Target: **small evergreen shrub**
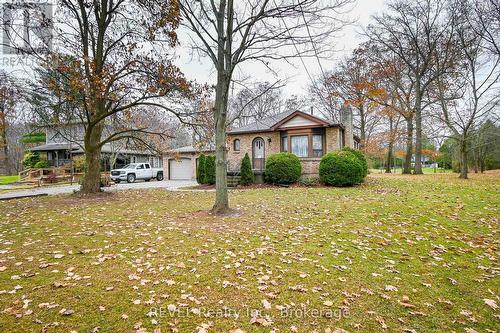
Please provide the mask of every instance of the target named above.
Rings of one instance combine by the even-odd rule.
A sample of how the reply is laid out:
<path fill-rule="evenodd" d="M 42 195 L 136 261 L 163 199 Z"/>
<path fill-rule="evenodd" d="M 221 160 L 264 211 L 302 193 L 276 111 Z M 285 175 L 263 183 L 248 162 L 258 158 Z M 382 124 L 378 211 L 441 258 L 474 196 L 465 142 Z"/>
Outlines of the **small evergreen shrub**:
<path fill-rule="evenodd" d="M 266 160 L 265 169 L 265 177 L 266 181 L 270 183 L 283 184 L 289 184 L 297 182 L 300 178 L 302 169 L 300 161 L 296 155 L 289 153 L 278 153 L 270 155 Z"/>
<path fill-rule="evenodd" d="M 353 154 L 354 154 L 361 164 L 363 168 L 363 178 L 367 176 L 368 172 L 368 162 L 366 157 L 360 150 L 348 147 L 345 147 L 341 150 L 350 152 Z"/>
<path fill-rule="evenodd" d="M 198 159 L 198 164 L 196 176 L 197 182 L 200 184 L 205 184 L 205 172 L 206 160 L 206 156 L 203 154 L 201 154 Z"/>
<path fill-rule="evenodd" d="M 320 161 L 319 172 L 320 180 L 327 185 L 340 186 L 351 186 L 362 182 L 364 173 L 364 170 L 362 165 L 356 156 L 352 153 L 348 151 L 341 151 L 327 154 Z"/>
<path fill-rule="evenodd" d="M 49 168 L 49 162 L 46 160 L 41 160 L 36 163 L 35 162 L 34 168 Z"/>
<path fill-rule="evenodd" d="M 215 184 L 216 180 L 215 181 L 216 175 L 215 177 L 216 171 L 216 160 L 215 156 L 207 156 L 205 162 L 205 172 L 204 183 L 212 185 Z"/>
<path fill-rule="evenodd" d="M 26 168 L 32 168 L 34 167 L 36 163 L 40 161 L 40 156 L 38 152 L 35 152 L 27 151 L 24 155 L 22 162 L 23 166 Z"/>
<path fill-rule="evenodd" d="M 251 163 L 248 153 L 247 152 L 242 160 L 240 169 L 241 175 L 240 184 L 245 186 L 253 183 L 254 181 L 254 174 L 252 170 Z"/>

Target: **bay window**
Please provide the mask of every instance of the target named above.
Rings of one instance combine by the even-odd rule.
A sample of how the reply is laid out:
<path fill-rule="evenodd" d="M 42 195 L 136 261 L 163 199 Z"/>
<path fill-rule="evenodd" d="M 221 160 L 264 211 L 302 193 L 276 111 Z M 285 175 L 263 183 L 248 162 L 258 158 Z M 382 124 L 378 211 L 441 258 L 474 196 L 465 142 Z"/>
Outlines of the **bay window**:
<path fill-rule="evenodd" d="M 323 137 L 324 136 L 315 134 L 316 135 L 312 135 L 313 156 L 314 157 L 321 157 L 323 154 Z"/>
<path fill-rule="evenodd" d="M 288 152 L 288 136 L 285 136 L 281 137 L 281 151 L 284 152 Z"/>
<path fill-rule="evenodd" d="M 323 156 L 325 152 L 324 144 L 325 130 L 321 128 L 315 128 L 311 129 L 291 130 L 281 132 L 281 152 L 289 152 L 294 154 L 300 158 L 318 158 Z"/>
<path fill-rule="evenodd" d="M 299 136 L 291 136 L 291 153 L 295 154 L 298 157 L 308 157 L 309 155 L 309 136 L 305 135 L 301 135 Z"/>

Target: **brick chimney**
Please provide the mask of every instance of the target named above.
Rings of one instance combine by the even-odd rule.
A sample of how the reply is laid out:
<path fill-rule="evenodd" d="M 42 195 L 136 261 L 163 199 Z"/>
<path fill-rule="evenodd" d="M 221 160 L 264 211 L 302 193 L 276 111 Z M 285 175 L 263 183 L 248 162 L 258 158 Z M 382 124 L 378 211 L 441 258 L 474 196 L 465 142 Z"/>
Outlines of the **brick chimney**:
<path fill-rule="evenodd" d="M 345 129 L 344 132 L 344 146 L 349 147 L 353 148 L 354 146 L 353 131 L 353 127 L 352 110 L 349 106 L 345 105 L 343 105 L 341 109 L 341 121 Z"/>

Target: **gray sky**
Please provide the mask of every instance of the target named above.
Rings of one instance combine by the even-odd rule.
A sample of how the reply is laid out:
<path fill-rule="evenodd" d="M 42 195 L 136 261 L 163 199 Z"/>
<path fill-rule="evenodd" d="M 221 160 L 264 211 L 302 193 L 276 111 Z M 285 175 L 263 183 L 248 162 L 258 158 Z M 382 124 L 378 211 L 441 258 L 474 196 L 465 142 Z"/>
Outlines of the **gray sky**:
<path fill-rule="evenodd" d="M 288 78 L 284 91 L 288 95 L 296 94 L 301 95 L 306 94 L 311 81 L 300 59 L 295 59 L 292 66 L 283 61 L 270 65 L 277 74 L 271 72 L 259 63 L 247 62 L 239 65 L 236 74 L 242 74 L 249 77 L 249 81 L 268 81 L 273 82 L 279 79 Z M 364 39 L 359 34 L 361 27 L 367 25 L 371 16 L 382 9 L 385 0 L 357 0 L 356 5 L 347 17 L 358 21 L 352 26 L 345 27 L 337 36 L 332 36 L 331 41 L 335 48 L 335 56 L 331 59 L 321 59 L 322 68 L 326 71 L 332 69 L 338 59 L 352 51 Z M 179 35 L 181 46 L 175 51 L 177 55 L 176 63 L 187 77 L 202 83 L 215 84 L 215 75 L 211 61 L 207 58 L 200 59 L 196 56 L 192 57 L 187 46 L 189 39 L 186 33 L 180 30 Z M 30 75 L 33 59 L 24 57 L 5 55 L 0 56 L 0 68 L 15 75 L 22 76 Z M 314 78 L 322 74 L 316 58 L 303 58 L 311 76 Z"/>
<path fill-rule="evenodd" d="M 356 5 L 350 13 L 349 17 L 358 21 L 354 26 L 346 27 L 336 38 L 332 38 L 332 42 L 335 46 L 335 55 L 333 59 L 322 59 L 321 63 L 324 70 L 327 71 L 333 67 L 337 59 L 351 52 L 364 39 L 359 34 L 361 27 L 368 24 L 370 16 L 378 12 L 383 8 L 384 0 L 358 0 Z M 303 95 L 307 92 L 307 88 L 311 81 L 308 76 L 300 59 L 293 60 L 294 66 L 290 66 L 282 61 L 280 64 L 274 63 L 271 67 L 278 71 L 278 77 L 271 73 L 263 66 L 259 64 L 249 62 L 241 64 L 238 70 L 249 76 L 251 81 L 262 81 L 267 80 L 273 83 L 278 78 L 282 78 L 290 77 L 284 89 L 287 95 L 297 94 L 298 95 Z M 176 62 L 187 77 L 187 78 L 196 80 L 200 83 L 215 83 L 215 75 L 211 61 L 207 58 L 192 57 L 186 45 L 188 42 L 188 36 L 184 33 L 180 31 L 179 36 L 181 47 L 177 52 L 179 56 Z M 316 58 L 305 58 L 304 61 L 312 78 L 322 74 L 318 62 Z"/>

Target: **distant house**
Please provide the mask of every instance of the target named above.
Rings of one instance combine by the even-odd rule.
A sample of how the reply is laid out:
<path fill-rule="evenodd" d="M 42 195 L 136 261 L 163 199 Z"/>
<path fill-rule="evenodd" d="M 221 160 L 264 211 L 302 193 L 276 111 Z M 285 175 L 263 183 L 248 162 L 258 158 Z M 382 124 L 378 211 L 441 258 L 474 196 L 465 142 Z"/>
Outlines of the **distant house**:
<path fill-rule="evenodd" d="M 246 152 L 251 159 L 253 171 L 257 174 L 262 173 L 265 168 L 265 158 L 271 154 L 281 152 L 289 152 L 298 156 L 302 165 L 302 173 L 306 175 L 317 175 L 319 171 L 319 164 L 322 156 L 327 153 L 341 149 L 346 146 L 355 148 L 359 148 L 359 139 L 353 132 L 352 116 L 350 108 L 345 107 L 342 111 L 343 123 L 336 123 L 318 116 L 299 111 L 289 111 L 265 118 L 243 127 L 232 129 L 227 132 L 228 152 L 228 173 L 237 173 L 240 168 L 241 162 Z M 195 177 L 196 171 L 197 159 L 201 152 L 190 145 L 170 151 L 165 156 L 166 173 L 170 179 L 190 179 Z M 204 154 L 213 154 L 213 150 L 205 149 Z"/>
<path fill-rule="evenodd" d="M 29 150 L 41 153 L 41 157 L 48 160 L 50 166 L 58 167 L 70 164 L 72 159 L 78 156 L 81 156 L 85 153 L 81 146 L 83 146 L 84 126 L 80 123 L 72 123 L 72 124 L 45 126 L 43 128 L 46 134 L 46 143 L 32 148 Z M 106 144 L 102 147 L 101 154 L 101 170 L 107 171 L 113 168 L 118 168 L 130 163 L 141 162 L 149 162 L 153 167 L 158 168 L 163 167 L 163 162 L 160 155 L 146 151 L 140 151 L 128 148 L 124 142 L 117 142 Z"/>

